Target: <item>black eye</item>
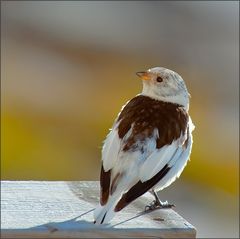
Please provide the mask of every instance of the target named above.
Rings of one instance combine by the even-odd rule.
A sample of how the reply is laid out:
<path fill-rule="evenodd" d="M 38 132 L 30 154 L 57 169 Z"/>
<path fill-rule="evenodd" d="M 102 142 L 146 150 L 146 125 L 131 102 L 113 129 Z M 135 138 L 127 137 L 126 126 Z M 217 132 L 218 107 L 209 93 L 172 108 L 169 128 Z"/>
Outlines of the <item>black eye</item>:
<path fill-rule="evenodd" d="M 156 78 L 157 83 L 158 82 L 162 82 L 163 80 L 163 78 L 159 76 Z"/>

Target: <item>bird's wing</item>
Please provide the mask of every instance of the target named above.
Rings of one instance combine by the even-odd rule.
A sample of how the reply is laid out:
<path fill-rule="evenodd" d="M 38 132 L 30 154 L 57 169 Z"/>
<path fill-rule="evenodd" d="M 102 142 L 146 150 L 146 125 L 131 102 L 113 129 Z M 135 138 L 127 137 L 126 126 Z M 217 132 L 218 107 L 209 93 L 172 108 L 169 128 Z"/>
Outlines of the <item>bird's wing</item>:
<path fill-rule="evenodd" d="M 102 149 L 102 166 L 100 176 L 100 191 L 101 189 L 100 196 L 100 203 L 102 206 L 106 204 L 108 200 L 109 196 L 110 187 L 112 174 L 111 170 L 114 166 L 117 160 L 120 149 L 121 140 L 120 139 L 118 135 L 117 126 L 115 123 L 112 129 L 107 136 Z"/>
<path fill-rule="evenodd" d="M 118 202 L 115 208 L 115 211 L 120 211 L 130 203 L 140 196 L 142 195 L 153 187 L 160 182 L 166 181 L 164 184 L 174 181 L 177 176 L 179 176 L 179 172 L 181 173 L 189 157 L 190 152 L 192 143 L 191 139 L 187 141 L 187 145 L 178 146 L 176 141 L 169 145 L 165 146 L 158 150 L 157 149 L 148 157 L 140 168 L 139 181 L 126 192 Z M 165 180 L 169 174 L 172 174 L 168 181 Z M 179 167 L 177 170 L 175 168 L 176 166 Z M 163 184 L 162 187 L 166 187 Z"/>
<path fill-rule="evenodd" d="M 166 145 L 159 149 L 156 148 L 148 158 L 146 158 L 140 169 L 139 179 L 143 182 L 147 181 L 153 177 L 159 172 L 167 165 L 169 166 L 169 167 L 173 165 L 176 160 L 181 156 L 185 149 L 182 145 L 179 144 L 180 139 L 179 140 L 173 141 L 170 145 Z"/>
<path fill-rule="evenodd" d="M 171 167 L 175 164 L 177 160 L 183 162 L 187 161 L 191 151 L 192 142 L 192 138 L 191 134 L 195 127 L 192 122 L 191 118 L 189 115 L 188 122 L 188 128 L 181 135 L 179 139 L 173 141 L 170 145 L 166 145 L 162 147 L 159 149 L 156 148 L 149 157 L 145 160 L 140 169 L 140 177 L 139 177 L 142 182 L 144 182 L 150 179 L 156 175 L 159 172 L 167 165 Z"/>
<path fill-rule="evenodd" d="M 118 135 L 117 126 L 119 125 L 115 124 L 113 128 L 107 136 L 102 149 L 102 155 L 103 167 L 105 171 L 109 171 L 114 165 L 118 157 L 118 156 L 120 149 L 121 141 Z"/>

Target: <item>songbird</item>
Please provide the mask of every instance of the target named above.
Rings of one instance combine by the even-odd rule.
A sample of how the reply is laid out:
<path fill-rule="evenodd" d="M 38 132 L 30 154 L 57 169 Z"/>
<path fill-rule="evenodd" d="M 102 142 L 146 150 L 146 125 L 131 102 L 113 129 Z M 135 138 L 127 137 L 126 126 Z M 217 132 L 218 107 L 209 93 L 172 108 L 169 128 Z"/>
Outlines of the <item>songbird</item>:
<path fill-rule="evenodd" d="M 100 175 L 100 202 L 94 213 L 94 223 L 99 224 L 106 224 L 114 217 L 115 213 L 123 209 L 130 203 L 148 191 L 153 194 L 155 200 L 145 208 L 149 210 L 157 208 L 168 208 L 174 206 L 166 202 L 161 202 L 156 192 L 163 189 L 168 186 L 180 176 L 189 159 L 193 142 L 192 133 L 194 126 L 188 113 L 189 107 L 189 93 L 182 77 L 177 73 L 171 70 L 161 67 L 157 67 L 144 71 L 135 73 L 142 79 L 143 87 L 142 93 L 137 95 L 123 106 L 120 112 L 104 142 L 102 150 L 102 165 Z"/>

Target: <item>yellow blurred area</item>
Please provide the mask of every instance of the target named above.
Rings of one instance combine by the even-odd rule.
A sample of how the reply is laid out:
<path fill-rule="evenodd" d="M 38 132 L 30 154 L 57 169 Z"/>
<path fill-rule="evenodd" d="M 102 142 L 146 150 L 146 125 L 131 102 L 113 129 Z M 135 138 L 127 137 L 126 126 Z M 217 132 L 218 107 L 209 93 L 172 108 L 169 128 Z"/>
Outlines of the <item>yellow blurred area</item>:
<path fill-rule="evenodd" d="M 102 141 L 107 133 L 109 125 L 111 125 L 111 118 L 115 118 L 111 114 L 107 115 L 110 120 L 104 122 L 104 119 L 99 121 L 94 118 L 78 119 L 65 118 L 37 115 L 31 115 L 31 113 L 20 114 L 14 115 L 3 111 L 2 126 L 2 165 L 2 177 L 6 179 L 35 179 L 42 180 L 46 179 L 53 180 L 89 180 L 98 179 L 100 164 Z M 217 149 L 213 150 L 205 151 L 206 149 L 196 146 L 205 144 L 200 140 L 205 138 L 198 131 L 197 127 L 194 136 L 194 145 L 191 160 L 185 170 L 183 176 L 187 179 L 195 181 L 198 183 L 219 187 L 231 193 L 237 194 L 238 185 L 237 162 L 233 160 L 236 156 L 236 152 L 227 149 L 224 153 L 218 154 Z M 217 163 L 212 159 L 217 158 L 220 162 L 228 159 L 228 164 Z"/>

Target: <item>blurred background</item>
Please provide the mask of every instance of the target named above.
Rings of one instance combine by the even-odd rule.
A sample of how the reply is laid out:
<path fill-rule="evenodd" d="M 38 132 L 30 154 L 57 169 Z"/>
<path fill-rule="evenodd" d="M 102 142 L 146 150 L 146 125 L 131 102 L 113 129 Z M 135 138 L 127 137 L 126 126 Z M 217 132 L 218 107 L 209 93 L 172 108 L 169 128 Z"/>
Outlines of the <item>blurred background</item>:
<path fill-rule="evenodd" d="M 239 1 L 201 1 L 180 2 L 148 1 L 131 2 L 119 1 L 76 1 L 72 2 L 4 1 L 1 4 L 1 128 L 1 170 L 2 180 L 98 180 L 99 174 L 102 142 L 123 104 L 141 91 L 141 81 L 135 76 L 135 72 L 157 66 L 163 66 L 179 73 L 185 80 L 191 95 L 190 113 L 196 126 L 194 133 L 194 142 L 191 160 L 179 180 L 161 193 L 162 198 L 176 204 L 178 212 L 197 228 L 197 237 L 239 237 L 238 215 L 239 207 L 238 163 L 239 149 L 239 100 Z"/>

